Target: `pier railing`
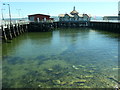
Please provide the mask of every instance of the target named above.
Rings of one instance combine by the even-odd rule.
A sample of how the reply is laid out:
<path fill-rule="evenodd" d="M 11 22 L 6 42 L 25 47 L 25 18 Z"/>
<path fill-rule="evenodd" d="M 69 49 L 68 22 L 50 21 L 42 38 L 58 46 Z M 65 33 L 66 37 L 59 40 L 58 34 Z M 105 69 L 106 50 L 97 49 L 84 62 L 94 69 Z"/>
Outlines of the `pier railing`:
<path fill-rule="evenodd" d="M 11 23 L 13 25 L 18 24 L 22 25 L 23 24 L 29 24 L 29 21 L 19 20 L 12 20 Z M 1 20 L 0 22 L 0 26 L 5 26 L 10 25 L 10 21 L 8 20 Z"/>

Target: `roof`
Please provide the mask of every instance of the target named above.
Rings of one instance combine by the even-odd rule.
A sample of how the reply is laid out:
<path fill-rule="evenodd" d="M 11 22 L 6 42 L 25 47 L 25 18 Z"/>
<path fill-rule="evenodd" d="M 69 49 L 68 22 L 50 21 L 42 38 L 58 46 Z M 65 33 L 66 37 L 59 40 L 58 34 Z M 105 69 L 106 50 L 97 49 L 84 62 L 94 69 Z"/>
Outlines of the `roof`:
<path fill-rule="evenodd" d="M 50 15 L 40 14 L 34 14 L 32 15 L 28 15 L 29 17 L 32 16 L 38 16 L 36 15 L 45 16 L 49 16 L 50 18 Z"/>
<path fill-rule="evenodd" d="M 63 16 L 67 15 L 71 17 L 75 17 L 73 15 L 69 14 L 60 14 L 57 16 L 61 17 L 65 17 Z"/>
<path fill-rule="evenodd" d="M 66 16 L 64 15 L 66 14 L 60 14 L 57 16 L 62 17 Z"/>
<path fill-rule="evenodd" d="M 89 17 L 91 17 L 91 16 L 87 14 L 82 14 L 85 15 Z"/>
<path fill-rule="evenodd" d="M 60 14 L 57 16 L 61 17 L 65 17 L 63 16 L 67 15 L 71 17 L 74 17 L 74 15 L 68 14 Z M 92 17 L 90 15 L 86 14 L 78 14 L 79 17 L 83 17 L 85 15 L 89 17 Z"/>
<path fill-rule="evenodd" d="M 79 17 L 83 17 L 83 14 L 78 14 Z"/>
<path fill-rule="evenodd" d="M 69 13 L 71 14 L 77 14 L 79 13 L 75 10 L 71 12 Z"/>
<path fill-rule="evenodd" d="M 75 6 L 74 5 L 73 11 L 70 12 L 70 14 L 75 15 L 73 14 L 77 14 L 79 13 L 75 10 Z"/>
<path fill-rule="evenodd" d="M 75 17 L 73 15 L 69 14 L 70 17 Z"/>

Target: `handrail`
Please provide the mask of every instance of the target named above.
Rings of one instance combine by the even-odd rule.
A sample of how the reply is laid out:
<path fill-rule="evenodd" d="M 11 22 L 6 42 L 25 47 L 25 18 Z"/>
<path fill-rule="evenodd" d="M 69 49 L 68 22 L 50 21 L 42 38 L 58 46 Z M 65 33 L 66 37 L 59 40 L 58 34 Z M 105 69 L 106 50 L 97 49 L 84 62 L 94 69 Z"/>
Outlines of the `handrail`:
<path fill-rule="evenodd" d="M 11 23 L 13 25 L 17 24 L 21 25 L 25 24 L 29 24 L 29 21 L 21 20 L 12 20 Z M 10 21 L 8 20 L 0 20 L 0 26 L 5 26 L 10 25 Z"/>

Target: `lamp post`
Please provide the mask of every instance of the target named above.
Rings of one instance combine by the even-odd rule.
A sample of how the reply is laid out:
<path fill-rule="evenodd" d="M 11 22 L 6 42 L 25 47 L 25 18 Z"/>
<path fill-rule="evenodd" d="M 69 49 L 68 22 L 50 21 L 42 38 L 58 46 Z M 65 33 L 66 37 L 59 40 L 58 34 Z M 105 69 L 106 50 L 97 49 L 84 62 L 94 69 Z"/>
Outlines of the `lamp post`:
<path fill-rule="evenodd" d="M 3 3 L 3 5 L 8 5 L 9 13 L 10 25 L 8 32 L 9 30 L 9 40 L 12 40 L 11 27 L 12 26 L 11 19 L 11 15 L 10 8 L 10 4 L 7 4 Z"/>
<path fill-rule="evenodd" d="M 11 13 L 10 8 L 10 4 L 7 4 L 3 3 L 3 5 L 8 5 L 9 13 L 10 23 L 10 27 L 11 25 Z"/>

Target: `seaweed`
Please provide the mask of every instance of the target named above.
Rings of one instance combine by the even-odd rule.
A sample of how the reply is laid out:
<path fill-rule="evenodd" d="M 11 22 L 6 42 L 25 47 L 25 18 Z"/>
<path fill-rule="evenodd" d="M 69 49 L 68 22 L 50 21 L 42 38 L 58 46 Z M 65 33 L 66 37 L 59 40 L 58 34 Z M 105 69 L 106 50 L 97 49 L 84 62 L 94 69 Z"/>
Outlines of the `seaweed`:
<path fill-rule="evenodd" d="M 14 64 L 23 64 L 25 59 L 21 57 L 12 57 L 6 61 L 10 64 L 16 65 Z"/>

